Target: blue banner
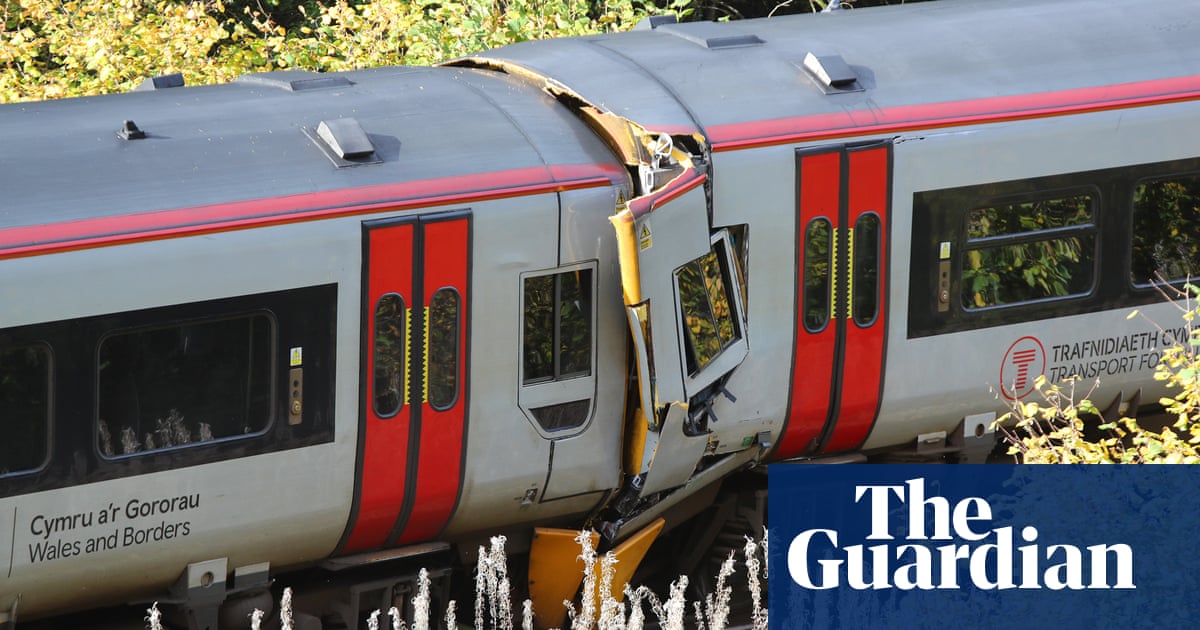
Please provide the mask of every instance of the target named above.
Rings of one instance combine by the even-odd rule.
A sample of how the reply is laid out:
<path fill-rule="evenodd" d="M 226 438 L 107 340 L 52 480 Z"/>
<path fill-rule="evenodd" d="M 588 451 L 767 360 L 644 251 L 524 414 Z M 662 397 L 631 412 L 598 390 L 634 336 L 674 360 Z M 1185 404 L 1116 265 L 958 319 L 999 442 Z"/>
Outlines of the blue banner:
<path fill-rule="evenodd" d="M 769 622 L 772 629 L 835 628 L 1180 628 L 1200 626 L 1200 556 L 1194 548 L 1200 533 L 1200 466 L 773 465 L 769 467 Z"/>

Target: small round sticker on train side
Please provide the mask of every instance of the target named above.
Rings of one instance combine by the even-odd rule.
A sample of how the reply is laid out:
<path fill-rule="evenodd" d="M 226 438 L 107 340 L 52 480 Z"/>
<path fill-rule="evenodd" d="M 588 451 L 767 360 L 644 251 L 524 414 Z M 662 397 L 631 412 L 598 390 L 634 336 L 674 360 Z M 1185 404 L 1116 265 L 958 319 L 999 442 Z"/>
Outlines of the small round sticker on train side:
<path fill-rule="evenodd" d="M 302 365 L 302 347 L 294 347 L 290 349 L 290 367 L 297 367 Z"/>

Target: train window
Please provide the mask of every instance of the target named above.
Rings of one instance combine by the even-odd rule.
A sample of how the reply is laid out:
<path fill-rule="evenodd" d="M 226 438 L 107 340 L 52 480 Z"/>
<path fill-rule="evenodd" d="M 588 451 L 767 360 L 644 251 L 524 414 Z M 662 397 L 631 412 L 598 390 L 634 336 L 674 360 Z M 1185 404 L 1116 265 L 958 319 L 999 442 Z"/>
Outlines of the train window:
<path fill-rule="evenodd" d="M 554 273 L 525 276 L 522 281 L 522 359 L 520 381 L 522 385 L 518 394 L 519 403 L 538 428 L 545 433 L 560 432 L 584 426 L 590 416 L 595 389 L 592 366 L 594 338 L 594 279 L 592 266 L 574 266 L 567 270 Z"/>
<path fill-rule="evenodd" d="M 592 269 L 583 268 L 561 273 L 529 277 L 524 280 L 523 371 L 522 383 L 529 384 L 590 375 L 591 371 L 592 327 Z"/>
<path fill-rule="evenodd" d="M 45 345 L 27 345 L 0 349 L 0 442 L 0 476 L 32 471 L 41 468 L 48 458 L 49 415 L 50 405 L 50 351 Z"/>
<path fill-rule="evenodd" d="M 806 330 L 813 332 L 823 329 L 830 319 L 830 278 L 833 230 L 830 221 L 824 218 L 819 218 L 810 222 L 806 229 L 804 253 L 804 284 L 803 288 L 804 310 L 804 322 Z"/>
<path fill-rule="evenodd" d="M 878 315 L 879 278 L 880 264 L 880 218 L 874 214 L 863 214 L 856 222 L 853 235 L 853 266 L 852 313 L 854 321 L 861 326 L 870 325 Z"/>
<path fill-rule="evenodd" d="M 1171 282 L 1196 278 L 1200 271 L 1200 182 L 1200 175 L 1193 174 L 1188 176 L 1140 182 L 1136 185 L 1133 195 L 1133 209 L 1131 279 L 1135 285 L 1146 286 L 1162 277 L 1162 281 Z"/>
<path fill-rule="evenodd" d="M 258 313 L 237 317 L 118 332 L 102 338 L 98 350 L 98 411 L 97 438 L 101 452 L 109 458 L 261 433 L 269 426 L 272 416 L 274 321 L 268 314 Z"/>
<path fill-rule="evenodd" d="M 586 399 L 532 408 L 530 411 L 541 427 L 547 431 L 556 431 L 577 426 L 581 423 L 581 419 L 586 419 L 590 409 L 591 401 Z"/>
<path fill-rule="evenodd" d="M 1096 232 L 1094 221 L 1094 197 L 1088 193 L 1068 196 L 999 204 L 974 209 L 967 214 L 967 233 L 961 282 L 961 299 L 963 307 L 969 310 L 1086 294 L 1093 285 Z"/>
<path fill-rule="evenodd" d="M 404 388 L 407 382 L 405 378 L 406 311 L 403 298 L 393 292 L 379 298 L 375 311 L 374 342 L 374 367 L 373 402 L 375 414 L 381 417 L 387 417 L 397 414 L 404 402 Z"/>
<path fill-rule="evenodd" d="M 427 348 L 428 378 L 427 376 L 428 400 L 434 409 L 445 410 L 454 405 L 458 391 L 459 351 L 459 294 L 454 288 L 443 288 L 435 292 L 428 306 L 428 329 Z"/>
<path fill-rule="evenodd" d="M 731 277 L 728 261 L 717 254 L 727 250 L 714 248 L 706 254 L 693 260 L 676 270 L 675 275 L 678 288 L 686 340 L 685 346 L 689 371 L 693 375 L 704 367 L 723 350 L 740 338 L 733 305 L 733 296 L 729 294 L 727 278 Z"/>

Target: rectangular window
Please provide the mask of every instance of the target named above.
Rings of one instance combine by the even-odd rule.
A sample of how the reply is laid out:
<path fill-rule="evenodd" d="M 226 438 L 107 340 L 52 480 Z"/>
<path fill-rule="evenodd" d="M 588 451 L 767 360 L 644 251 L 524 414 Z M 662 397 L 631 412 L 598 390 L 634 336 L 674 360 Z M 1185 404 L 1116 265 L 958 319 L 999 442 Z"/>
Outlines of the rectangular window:
<path fill-rule="evenodd" d="M 1187 176 L 1139 182 L 1133 191 L 1133 222 L 1130 234 L 1132 246 L 1131 279 L 1135 285 L 1145 286 L 1157 281 L 1175 282 L 1190 278 L 1195 280 L 1200 271 L 1200 175 L 1193 174 Z"/>
<path fill-rule="evenodd" d="M 50 375 L 50 353 L 46 346 L 39 344 L 0 348 L 0 476 L 31 471 L 41 468 L 48 458 Z"/>
<path fill-rule="evenodd" d="M 243 316 L 119 332 L 102 338 L 98 351 L 98 441 L 101 452 L 109 458 L 261 433 L 269 426 L 272 415 L 274 320 L 264 312 Z"/>
<path fill-rule="evenodd" d="M 592 351 L 592 271 L 588 267 L 556 274 L 530 277 L 524 280 L 523 384 L 529 384 L 589 375 L 591 371 Z"/>
<path fill-rule="evenodd" d="M 966 241 L 962 268 L 961 297 L 963 308 L 970 310 L 1087 294 L 1093 285 L 1096 248 L 1095 203 L 1093 194 L 1082 194 L 997 204 L 972 210 L 966 216 Z"/>
<path fill-rule="evenodd" d="M 726 250 L 714 247 L 706 254 L 689 262 L 674 272 L 682 311 L 683 327 L 686 337 L 685 350 L 689 373 L 694 374 L 701 370 L 726 348 L 742 337 L 737 324 L 733 297 L 729 291 L 729 283 L 726 279 L 731 277 L 729 265 L 724 255 L 717 254 Z"/>

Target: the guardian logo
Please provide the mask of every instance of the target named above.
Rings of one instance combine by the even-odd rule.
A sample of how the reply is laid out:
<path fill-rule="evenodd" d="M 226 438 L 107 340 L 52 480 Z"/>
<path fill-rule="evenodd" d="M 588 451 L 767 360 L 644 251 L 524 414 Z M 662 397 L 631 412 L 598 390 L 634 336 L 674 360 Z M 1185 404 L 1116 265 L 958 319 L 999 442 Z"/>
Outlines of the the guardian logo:
<path fill-rule="evenodd" d="M 926 496 L 924 478 L 906 480 L 903 485 L 854 485 L 853 502 L 869 509 L 869 532 L 865 539 L 879 544 L 850 544 L 843 547 L 836 529 L 807 529 L 794 537 L 787 548 L 787 568 L 793 582 L 806 589 L 823 590 L 847 587 L 858 590 L 924 590 L 974 588 L 985 590 L 1025 589 L 1034 590 L 1090 590 L 1133 589 L 1133 550 L 1127 543 L 1099 544 L 1083 547 L 1062 543 L 1046 544 L 1039 540 L 1038 528 L 1028 524 L 1017 531 L 1011 526 L 991 528 L 992 507 L 984 498 L 968 497 L 953 504 L 944 496 Z M 900 541 L 892 533 L 905 531 Z M 904 518 L 906 522 L 892 522 L 893 517 Z"/>

